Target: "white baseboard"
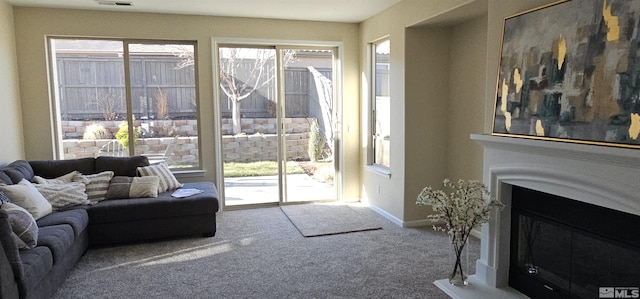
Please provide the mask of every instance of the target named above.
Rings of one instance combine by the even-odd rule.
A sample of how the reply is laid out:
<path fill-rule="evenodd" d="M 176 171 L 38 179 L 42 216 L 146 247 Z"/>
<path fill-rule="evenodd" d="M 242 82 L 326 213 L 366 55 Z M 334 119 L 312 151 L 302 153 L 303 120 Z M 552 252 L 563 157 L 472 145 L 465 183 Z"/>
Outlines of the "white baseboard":
<path fill-rule="evenodd" d="M 425 226 L 431 226 L 433 225 L 433 221 L 426 219 L 421 219 L 423 220 L 405 221 L 403 227 L 408 228 L 420 227 Z"/>
<path fill-rule="evenodd" d="M 369 208 L 370 208 L 374 211 L 395 224 L 399 226 L 403 227 L 403 221 L 382 209 L 374 205 L 369 204 Z"/>
<path fill-rule="evenodd" d="M 397 225 L 404 228 L 419 227 L 423 226 L 432 225 L 433 223 L 432 221 L 427 219 L 410 221 L 404 221 L 400 219 L 380 208 L 374 205 L 369 204 L 370 208 L 379 214 L 392 222 Z"/>

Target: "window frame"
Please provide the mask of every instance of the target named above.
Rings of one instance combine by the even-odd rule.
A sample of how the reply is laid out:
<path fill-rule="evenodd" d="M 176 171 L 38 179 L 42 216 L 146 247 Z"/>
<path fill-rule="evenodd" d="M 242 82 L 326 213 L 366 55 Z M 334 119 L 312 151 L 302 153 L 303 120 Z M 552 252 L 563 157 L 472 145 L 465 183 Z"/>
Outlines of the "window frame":
<path fill-rule="evenodd" d="M 369 60 L 369 72 L 370 78 L 369 103 L 370 107 L 369 112 L 369 150 L 368 165 L 377 171 L 388 176 L 390 172 L 391 165 L 390 160 L 390 150 L 386 153 L 387 165 L 380 163 L 379 158 L 376 152 L 376 143 L 377 139 L 382 138 L 376 128 L 376 123 L 378 119 L 378 108 L 376 103 L 378 86 L 378 66 L 379 62 L 377 58 L 377 47 L 384 43 L 389 43 L 389 49 L 391 40 L 388 36 L 369 42 L 369 51 L 370 55 Z M 391 63 L 389 60 L 387 64 L 388 65 L 387 70 L 391 70 Z M 390 126 L 390 105 L 389 107 L 388 115 L 389 121 L 389 128 Z"/>
<path fill-rule="evenodd" d="M 54 155 L 54 159 L 64 160 L 63 132 L 62 131 L 62 113 L 60 105 L 60 91 L 58 87 L 58 68 L 55 51 L 52 40 L 78 40 L 101 41 L 110 41 L 121 42 L 123 47 L 122 50 L 124 85 L 125 93 L 125 108 L 127 112 L 126 120 L 129 128 L 129 136 L 133 136 L 134 130 L 134 126 L 132 126 L 134 109 L 133 108 L 130 60 L 130 51 L 129 46 L 133 44 L 150 45 L 188 45 L 193 47 L 194 89 L 196 109 L 195 113 L 197 124 L 197 147 L 198 153 L 197 166 L 180 168 L 171 168 L 172 172 L 185 174 L 202 172 L 204 168 L 202 163 L 203 159 L 202 155 L 201 134 L 201 112 L 200 89 L 198 66 L 199 57 L 198 54 L 198 40 L 142 39 L 78 36 L 65 36 L 47 35 L 46 40 L 47 62 L 50 104 L 50 114 L 52 125 L 52 130 Z M 133 156 L 135 152 L 135 144 L 129 148 L 129 155 Z"/>

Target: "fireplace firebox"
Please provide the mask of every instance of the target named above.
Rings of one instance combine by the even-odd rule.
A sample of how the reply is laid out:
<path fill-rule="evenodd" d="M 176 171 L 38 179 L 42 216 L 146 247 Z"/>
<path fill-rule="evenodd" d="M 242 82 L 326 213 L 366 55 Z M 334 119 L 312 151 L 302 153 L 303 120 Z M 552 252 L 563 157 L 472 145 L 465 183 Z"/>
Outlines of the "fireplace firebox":
<path fill-rule="evenodd" d="M 509 272 L 509 285 L 532 298 L 598 298 L 600 289 L 606 287 L 638 287 L 640 280 L 640 216 L 606 208 L 513 185 L 512 192 L 510 251 Z"/>

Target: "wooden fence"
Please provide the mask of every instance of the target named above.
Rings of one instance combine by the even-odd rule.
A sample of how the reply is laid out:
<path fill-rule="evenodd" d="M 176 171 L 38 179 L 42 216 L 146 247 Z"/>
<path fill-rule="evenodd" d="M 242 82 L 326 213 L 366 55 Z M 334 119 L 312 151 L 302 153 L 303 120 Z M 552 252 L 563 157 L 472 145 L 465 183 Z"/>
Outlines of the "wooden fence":
<path fill-rule="evenodd" d="M 126 112 L 123 59 L 116 57 L 106 57 L 58 56 L 57 61 L 60 107 L 62 120 L 83 120 L 106 119 L 109 113 L 117 119 L 125 118 Z M 197 113 L 193 65 L 178 69 L 174 68 L 181 58 L 166 56 L 145 56 L 131 56 L 131 70 L 132 102 L 134 114 L 139 119 L 157 119 L 156 110 L 158 91 L 164 92 L 169 100 L 169 117 L 173 119 L 195 119 Z M 286 117 L 310 117 L 309 103 L 311 88 L 314 81 L 309 71 L 305 68 L 286 68 L 285 76 Z M 273 84 L 268 84 L 241 101 L 241 114 L 245 117 L 274 117 L 273 101 L 276 90 Z M 222 92 L 222 117 L 231 118 L 231 101 Z M 321 73 L 329 79 L 332 75 L 330 69 L 319 69 Z"/>

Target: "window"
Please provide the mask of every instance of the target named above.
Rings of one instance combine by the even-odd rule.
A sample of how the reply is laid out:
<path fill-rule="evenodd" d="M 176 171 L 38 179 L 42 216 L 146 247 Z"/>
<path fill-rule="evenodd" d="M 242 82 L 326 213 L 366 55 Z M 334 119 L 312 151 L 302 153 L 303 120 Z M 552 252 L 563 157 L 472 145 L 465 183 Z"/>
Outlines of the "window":
<path fill-rule="evenodd" d="M 372 78 L 373 86 L 371 103 L 372 111 L 372 144 L 373 148 L 372 153 L 372 164 L 386 167 L 390 167 L 390 79 L 389 75 L 390 67 L 390 42 L 389 39 L 372 44 Z"/>
<path fill-rule="evenodd" d="M 152 163 L 165 162 L 173 169 L 200 169 L 196 66 L 196 42 L 110 40 L 50 38 L 52 84 L 54 92 L 58 155 L 59 159 L 67 159 L 102 156 L 116 156 L 147 155 Z"/>

